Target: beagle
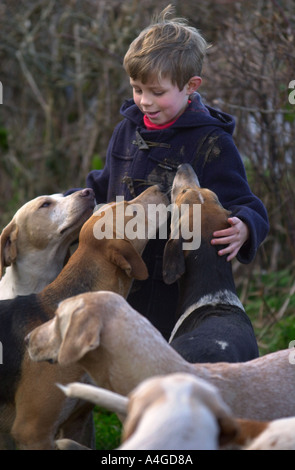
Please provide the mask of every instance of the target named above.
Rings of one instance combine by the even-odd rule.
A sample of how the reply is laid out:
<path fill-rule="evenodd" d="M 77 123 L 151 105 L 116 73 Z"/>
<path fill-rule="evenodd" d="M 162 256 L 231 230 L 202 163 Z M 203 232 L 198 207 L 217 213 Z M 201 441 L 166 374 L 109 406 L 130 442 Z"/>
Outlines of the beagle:
<path fill-rule="evenodd" d="M 189 362 L 242 362 L 256 358 L 259 354 L 257 343 L 253 327 L 237 294 L 234 282 L 231 263 L 227 262 L 225 255 L 220 257 L 215 246 L 210 243 L 214 231 L 221 230 L 228 226 L 229 212 L 222 207 L 215 193 L 205 188 L 201 188 L 196 174 L 189 164 L 181 164 L 174 179 L 172 189 L 172 202 L 175 208 L 175 212 L 172 216 L 171 235 L 165 246 L 163 265 L 163 277 L 167 285 L 179 280 L 179 302 L 177 312 L 177 320 L 169 340 L 171 346 L 175 349 Z M 199 243 L 185 243 L 182 234 L 185 227 L 190 227 L 191 232 L 197 239 L 195 232 L 200 231 Z M 199 207 L 201 215 L 198 221 L 195 208 Z M 182 211 L 186 206 L 188 211 Z M 181 235 L 174 237 L 174 233 Z"/>
<path fill-rule="evenodd" d="M 289 417 L 278 419 L 268 422 L 255 422 L 253 421 L 247 424 L 252 427 L 252 435 L 255 429 L 255 438 L 252 438 L 247 444 L 247 439 L 242 448 L 245 450 L 295 450 L 295 417 Z"/>
<path fill-rule="evenodd" d="M 270 421 L 260 421 L 234 418 L 221 398 L 218 390 L 207 382 L 190 374 L 184 373 L 177 373 L 154 377 L 145 380 L 126 397 L 92 385 L 87 385 L 80 383 L 71 383 L 65 386 L 59 386 L 68 397 L 74 397 L 82 399 L 121 415 L 124 423 L 121 449 L 165 449 L 169 448 L 183 450 L 185 445 L 188 450 L 195 449 L 202 441 L 201 449 L 211 444 L 210 448 L 230 450 L 295 450 L 295 420 L 294 416 Z M 209 409 L 215 418 L 220 430 L 211 432 L 203 421 L 197 418 L 207 418 L 206 413 L 196 415 L 199 406 L 207 406 L 209 401 Z M 81 450 L 86 448 L 68 439 L 60 439 L 55 442 L 59 450 Z M 201 440 L 194 432 L 198 428 L 202 433 Z M 189 407 L 189 413 L 186 413 L 186 407 Z M 187 439 L 182 439 L 184 432 Z M 155 414 L 151 413 L 153 407 Z M 217 443 L 216 434 L 219 442 Z"/>
<path fill-rule="evenodd" d="M 61 388 L 67 396 L 83 398 L 114 412 L 125 413 L 122 440 L 119 450 L 218 450 L 220 445 L 230 442 L 238 432 L 238 425 L 231 412 L 221 397 L 216 387 L 193 375 L 186 373 L 176 373 L 146 379 L 131 392 L 127 398 L 109 391 L 90 385 L 73 383 Z M 59 440 L 56 447 L 65 449 L 68 442 Z M 71 443 L 68 449 L 73 448 L 74 443 Z"/>
<path fill-rule="evenodd" d="M 0 237 L 0 283 L 0 300 L 13 298 L 19 295 L 26 295 L 39 292 L 46 286 L 54 280 L 62 269 L 71 243 L 76 240 L 83 224 L 92 213 L 95 205 L 94 193 L 92 189 L 84 189 L 65 197 L 61 194 L 57 194 L 45 196 L 40 196 L 24 204 L 16 213 L 9 224 L 3 230 Z"/>
<path fill-rule="evenodd" d="M 54 439 L 57 431 L 65 421 L 70 419 L 73 413 L 73 404 L 68 403 L 61 391 L 56 388 L 55 383 L 59 382 L 63 384 L 82 379 L 84 371 L 81 367 L 75 365 L 63 368 L 58 365 L 32 362 L 26 352 L 24 338 L 31 330 L 52 318 L 59 303 L 63 300 L 83 292 L 105 290 L 118 292 L 126 298 L 134 278 L 145 279 L 149 275 L 140 255 L 148 241 L 148 231 L 151 236 L 151 227 L 145 231 L 145 236 L 128 238 L 127 233 L 116 236 L 116 214 L 125 214 L 119 224 L 125 226 L 133 217 L 127 209 L 137 204 L 144 209 L 138 212 L 137 223 L 144 227 L 148 224 L 147 212 L 149 203 L 168 204 L 168 198 L 154 185 L 131 201 L 122 201 L 118 203 L 108 204 L 96 211 L 84 224 L 80 232 L 78 247 L 55 280 L 39 293 L 26 296 L 19 296 L 14 299 L 0 301 L 0 340 L 3 345 L 3 363 L 0 367 L 0 406 L 3 412 L 0 416 L 0 432 L 12 435 L 19 448 L 30 449 L 54 449 Z M 110 238 L 99 238 L 97 225 L 101 220 L 107 225 L 112 221 L 114 232 Z M 158 222 L 153 225 L 155 234 L 159 226 Z"/>
<path fill-rule="evenodd" d="M 177 373 L 164 376 L 153 377 L 142 382 L 129 396 L 128 412 L 123 431 L 121 450 L 218 450 L 220 443 L 227 443 L 236 435 L 238 428 L 230 410 L 221 397 L 216 387 L 197 377 L 186 373 Z"/>

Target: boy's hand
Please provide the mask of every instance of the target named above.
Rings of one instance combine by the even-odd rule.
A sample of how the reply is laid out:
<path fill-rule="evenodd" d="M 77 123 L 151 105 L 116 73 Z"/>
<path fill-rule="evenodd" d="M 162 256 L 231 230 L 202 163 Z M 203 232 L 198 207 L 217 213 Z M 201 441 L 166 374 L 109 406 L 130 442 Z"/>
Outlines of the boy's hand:
<path fill-rule="evenodd" d="M 233 217 L 228 219 L 229 224 L 232 226 L 226 229 L 214 232 L 213 235 L 214 238 L 210 241 L 212 245 L 217 245 L 221 244 L 225 245 L 228 244 L 228 246 L 217 252 L 220 256 L 228 254 L 227 261 L 232 260 L 237 254 L 242 245 L 246 242 L 249 237 L 249 230 L 246 224 L 237 217 Z"/>

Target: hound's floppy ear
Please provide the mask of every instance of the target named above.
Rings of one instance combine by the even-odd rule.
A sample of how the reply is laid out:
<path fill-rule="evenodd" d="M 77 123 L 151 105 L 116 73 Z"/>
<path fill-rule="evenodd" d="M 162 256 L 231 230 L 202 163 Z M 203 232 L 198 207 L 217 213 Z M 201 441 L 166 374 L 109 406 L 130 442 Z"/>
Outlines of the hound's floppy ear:
<path fill-rule="evenodd" d="M 159 389 L 151 390 L 142 396 L 137 396 L 136 389 L 128 395 L 129 400 L 127 408 L 127 416 L 124 422 L 122 437 L 122 442 L 124 442 L 132 436 L 135 432 L 145 412 L 150 406 L 153 403 L 159 398 Z"/>
<path fill-rule="evenodd" d="M 176 239 L 170 238 L 165 245 L 163 261 L 163 279 L 166 284 L 172 284 L 177 280 L 184 274 L 185 270 L 185 262 L 184 255 L 182 247 L 183 239 L 180 237 Z"/>
<path fill-rule="evenodd" d="M 148 271 L 146 265 L 139 254 L 128 240 L 120 239 L 111 240 L 108 245 L 108 254 L 110 261 L 122 269 L 129 277 L 134 278 L 140 280 L 144 280 L 148 278 Z"/>
<path fill-rule="evenodd" d="M 127 417 L 124 422 L 124 425 L 122 435 L 122 442 L 124 442 L 132 436 L 135 432 L 144 413 L 145 409 L 145 407 L 141 408 L 135 405 L 132 409 L 132 412 L 130 412 L 131 407 L 129 402 L 128 408 L 129 412 L 127 413 Z"/>
<path fill-rule="evenodd" d="M 229 416 L 222 416 L 218 418 L 218 423 L 220 428 L 219 439 L 219 443 L 220 445 L 224 445 L 228 443 L 233 442 L 236 437 L 238 436 L 239 432 L 239 427 L 238 423 L 233 417 Z"/>
<path fill-rule="evenodd" d="M 197 383 L 193 389 L 194 395 L 198 400 L 201 398 L 204 403 L 212 413 L 214 415 L 219 426 L 219 444 L 224 445 L 231 442 L 234 442 L 234 440 L 238 435 L 240 427 L 237 420 L 233 415 L 230 408 L 223 400 L 218 390 L 214 388 L 215 389 L 210 390 L 211 386 L 209 383 L 210 388 L 202 390 Z"/>
<path fill-rule="evenodd" d="M 0 279 L 3 274 L 4 267 L 9 266 L 16 260 L 17 256 L 17 241 L 18 233 L 19 229 L 13 219 L 3 230 L 0 237 Z"/>
<path fill-rule="evenodd" d="M 219 426 L 219 444 L 224 445 L 228 443 L 233 442 L 238 435 L 240 427 L 236 418 L 233 416 L 231 411 L 227 404 L 223 401 L 219 394 L 212 393 L 214 394 L 209 393 L 204 397 L 210 410 L 214 413 Z"/>
<path fill-rule="evenodd" d="M 98 321 L 97 315 L 92 315 L 86 308 L 84 312 L 81 311 L 81 307 L 78 307 L 69 317 L 68 323 L 64 332 L 58 356 L 58 363 L 61 365 L 66 365 L 77 362 L 79 360 L 88 352 L 97 348 L 100 343 L 100 335 L 102 328 L 102 321 Z"/>

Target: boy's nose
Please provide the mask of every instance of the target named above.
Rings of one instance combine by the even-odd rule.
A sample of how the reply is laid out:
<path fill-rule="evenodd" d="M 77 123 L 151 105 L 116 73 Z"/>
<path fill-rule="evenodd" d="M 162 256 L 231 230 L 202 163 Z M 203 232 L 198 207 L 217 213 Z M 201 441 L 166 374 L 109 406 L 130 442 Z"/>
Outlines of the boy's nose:
<path fill-rule="evenodd" d="M 144 106 L 150 106 L 152 103 L 151 95 L 146 93 L 142 93 L 141 98 L 141 105 Z"/>

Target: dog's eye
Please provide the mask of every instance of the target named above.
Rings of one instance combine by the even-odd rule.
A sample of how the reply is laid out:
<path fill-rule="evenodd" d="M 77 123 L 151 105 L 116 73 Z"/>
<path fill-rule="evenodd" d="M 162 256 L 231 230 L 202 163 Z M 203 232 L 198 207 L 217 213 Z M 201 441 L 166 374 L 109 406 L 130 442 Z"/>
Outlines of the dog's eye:
<path fill-rule="evenodd" d="M 50 206 L 51 204 L 51 202 L 49 201 L 47 201 L 43 203 L 39 208 L 45 208 Z"/>

